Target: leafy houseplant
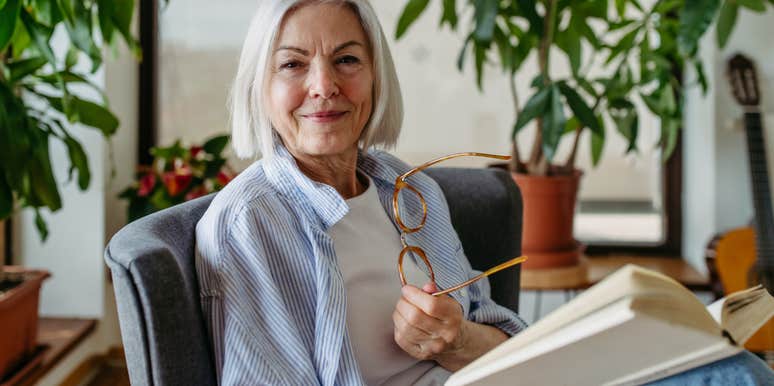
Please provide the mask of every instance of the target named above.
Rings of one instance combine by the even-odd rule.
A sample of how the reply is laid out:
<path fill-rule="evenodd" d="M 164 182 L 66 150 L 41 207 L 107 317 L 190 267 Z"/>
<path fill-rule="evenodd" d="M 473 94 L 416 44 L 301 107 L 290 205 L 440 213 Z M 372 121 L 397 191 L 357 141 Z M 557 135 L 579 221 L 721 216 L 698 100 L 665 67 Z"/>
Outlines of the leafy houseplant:
<path fill-rule="evenodd" d="M 48 231 L 40 212 L 43 207 L 56 212 L 62 204 L 50 156 L 50 147 L 58 142 L 68 151 L 71 180 L 77 173 L 77 184 L 82 191 L 89 186 L 91 176 L 86 151 L 64 122 L 95 128 L 108 138 L 118 129 L 119 121 L 108 108 L 108 103 L 102 90 L 88 79 L 88 75 L 79 71 L 78 63 L 87 56 L 91 73 L 96 73 L 103 61 L 100 44 L 115 45 L 119 35 L 139 59 L 140 53 L 139 44 L 130 32 L 135 0 L 0 0 L 0 222 L 22 208 L 32 208 L 36 214 L 35 222 L 42 240 L 46 239 Z M 0 355 L 0 380 L 23 365 L 35 351 L 39 292 L 42 281 L 48 276 L 48 272 L 0 266 L 0 341 L 4 342 Z M 101 97 L 95 101 L 80 98 L 71 91 L 78 87 L 95 89 Z M 70 44 L 65 54 L 57 54 L 50 44 L 57 29 L 58 40 Z"/>
<path fill-rule="evenodd" d="M 77 186 L 84 191 L 89 185 L 91 176 L 86 152 L 81 144 L 65 125 L 64 120 L 97 129 L 107 138 L 114 134 L 120 123 L 108 107 L 108 102 L 102 90 L 75 68 L 81 59 L 88 56 L 91 73 L 97 72 L 104 60 L 98 41 L 114 46 L 120 36 L 139 59 L 140 53 L 139 44 L 129 31 L 134 11 L 134 0 L 0 0 L 0 220 L 7 218 L 19 208 L 32 208 L 36 214 L 36 225 L 42 239 L 46 239 L 48 230 L 40 214 L 41 207 L 57 212 L 62 205 L 57 182 L 53 173 L 49 150 L 53 142 L 59 142 L 67 149 L 70 163 L 70 178 L 77 174 Z M 56 29 L 67 35 L 69 47 L 65 55 L 57 55 L 50 43 Z M 93 101 L 80 98 L 70 91 L 75 88 L 84 86 L 96 90 L 100 96 L 99 100 Z"/>
<path fill-rule="evenodd" d="M 485 64 L 496 62 L 509 79 L 514 105 L 515 118 L 510 137 L 512 156 L 508 168 L 523 191 L 525 203 L 524 248 L 526 254 L 533 238 L 554 233 L 561 227 L 566 234 L 556 240 L 559 245 L 544 247 L 572 255 L 572 218 L 580 172 L 576 168 L 579 140 L 586 129 L 591 133 L 590 149 L 593 166 L 599 162 L 606 138 L 605 122 L 611 122 L 628 143 L 627 152 L 637 151 L 639 120 L 635 102 L 641 100 L 661 121 L 659 145 L 664 161 L 670 156 L 676 145 L 682 117 L 683 71 L 688 65 L 694 67 L 698 84 L 706 91 L 707 85 L 702 64 L 697 55 L 699 40 L 713 22 L 717 22 L 717 43 L 724 46 L 732 30 L 740 7 L 759 12 L 766 12 L 766 0 L 656 0 L 647 3 L 635 0 L 469 0 L 461 7 L 456 0 L 443 0 L 440 24 L 458 30 L 461 16 L 471 17 L 457 62 L 460 71 L 468 55 L 474 60 L 477 86 L 481 89 Z M 531 84 L 531 94 L 522 106 L 515 83 L 515 77 L 529 57 L 536 57 L 539 69 Z M 408 0 L 397 24 L 396 38 L 400 39 L 427 8 L 430 0 Z M 530 197 L 532 183 L 565 185 L 558 190 L 572 189 L 566 203 L 551 202 L 542 192 Z M 529 225 L 530 217 L 545 217 L 534 209 L 538 206 L 570 208 L 546 229 Z M 537 127 L 528 154 L 522 157 L 517 146 L 517 133 L 533 120 Z M 561 52 L 569 65 L 569 75 L 561 77 L 551 71 L 550 63 Z M 566 159 L 560 160 L 555 156 L 560 140 L 566 135 L 572 137 L 572 148 Z M 541 260 L 533 257 L 525 268 Z"/>
<path fill-rule="evenodd" d="M 154 159 L 152 166 L 140 166 L 136 175 L 136 182 L 121 193 L 120 197 L 129 201 L 128 216 L 131 221 L 162 209 L 220 190 L 234 177 L 234 173 L 221 155 L 228 141 L 228 136 L 217 136 L 208 140 L 201 146 L 182 147 L 179 141 L 168 147 L 158 147 L 150 149 Z"/>

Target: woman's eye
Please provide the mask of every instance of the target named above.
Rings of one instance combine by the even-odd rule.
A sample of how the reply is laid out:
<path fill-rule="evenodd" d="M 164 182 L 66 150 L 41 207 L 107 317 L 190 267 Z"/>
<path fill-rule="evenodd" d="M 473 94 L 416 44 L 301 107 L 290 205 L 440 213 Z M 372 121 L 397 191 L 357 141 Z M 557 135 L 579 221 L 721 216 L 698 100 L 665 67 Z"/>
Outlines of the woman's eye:
<path fill-rule="evenodd" d="M 337 59 L 337 64 L 356 64 L 360 63 L 360 61 L 357 57 L 349 55 Z"/>
<path fill-rule="evenodd" d="M 280 65 L 280 69 L 286 69 L 290 70 L 297 69 L 301 67 L 302 67 L 302 63 L 297 61 L 290 61 L 288 62 L 283 63 Z"/>

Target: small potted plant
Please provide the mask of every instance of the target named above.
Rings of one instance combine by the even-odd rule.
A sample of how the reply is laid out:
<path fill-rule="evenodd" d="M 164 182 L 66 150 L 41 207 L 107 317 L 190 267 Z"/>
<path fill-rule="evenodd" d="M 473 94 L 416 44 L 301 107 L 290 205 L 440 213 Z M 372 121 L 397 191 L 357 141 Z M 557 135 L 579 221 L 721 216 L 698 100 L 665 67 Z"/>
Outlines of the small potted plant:
<path fill-rule="evenodd" d="M 133 221 L 148 214 L 203 196 L 221 189 L 233 179 L 235 174 L 221 154 L 229 140 L 227 135 L 212 137 L 200 146 L 182 147 L 179 140 L 169 147 L 157 147 L 150 149 L 154 159 L 150 166 L 139 165 L 136 175 L 136 181 L 118 196 L 128 201 L 128 220 Z"/>
<path fill-rule="evenodd" d="M 663 160 L 669 159 L 677 143 L 682 118 L 683 72 L 689 66 L 695 68 L 696 78 L 690 82 L 700 85 L 706 92 L 707 85 L 702 64 L 697 55 L 699 41 L 711 24 L 717 21 L 717 42 L 722 48 L 733 29 L 739 7 L 765 13 L 767 6 L 764 0 L 737 2 L 733 0 L 658 0 L 646 3 L 635 0 L 537 0 L 503 1 L 493 0 L 467 1 L 460 8 L 457 1 L 443 0 L 440 28 L 446 25 L 457 31 L 460 15 L 468 15 L 470 20 L 457 64 L 460 70 L 469 53 L 474 61 L 477 85 L 480 91 L 485 64 L 495 60 L 507 76 L 514 104 L 515 120 L 510 137 L 512 158 L 507 167 L 522 191 L 524 202 L 523 251 L 531 257 L 523 266 L 528 269 L 577 264 L 582 247 L 573 238 L 573 218 L 581 171 L 576 167 L 579 139 L 585 131 L 591 132 L 590 150 L 593 166 L 599 162 L 607 134 L 605 122 L 612 123 L 628 144 L 626 152 L 636 152 L 639 124 L 635 101 L 642 101 L 661 121 L 659 141 L 654 145 L 660 147 Z M 532 93 L 522 106 L 515 83 L 516 75 L 530 56 L 537 59 L 539 70 L 531 83 Z M 431 0 L 408 0 L 397 24 L 396 38 L 400 38 L 425 10 Z M 519 131 L 533 121 L 537 124 L 527 155 L 519 154 Z M 554 53 L 563 53 L 569 66 L 569 75 L 559 77 L 549 63 L 556 59 Z M 573 138 L 571 152 L 563 161 L 554 156 L 560 141 L 565 136 Z"/>
<path fill-rule="evenodd" d="M 22 209 L 32 209 L 35 213 L 35 225 L 44 242 L 49 232 L 40 212 L 44 208 L 54 212 L 63 206 L 49 150 L 52 143 L 66 148 L 70 169 L 69 175 L 76 180 L 79 188 L 84 191 L 91 184 L 87 153 L 72 131 L 81 129 L 65 122 L 99 130 L 107 139 L 116 132 L 120 122 L 109 109 L 103 90 L 89 80 L 89 75 L 80 69 L 79 62 L 84 61 L 92 75 L 102 66 L 102 45 L 114 45 L 122 39 L 139 59 L 140 53 L 138 41 L 131 33 L 135 1 L 72 0 L 64 1 L 0 0 L 0 222 Z M 46 272 L 7 266 L 3 264 L 0 268 L 0 384 L 35 355 L 39 291 L 43 280 L 50 275 Z M 78 87 L 92 88 L 100 97 L 93 100 L 82 99 L 72 91 Z M 60 54 L 51 47 L 54 31 L 61 31 L 56 38 L 57 46 L 68 48 L 67 52 Z"/>

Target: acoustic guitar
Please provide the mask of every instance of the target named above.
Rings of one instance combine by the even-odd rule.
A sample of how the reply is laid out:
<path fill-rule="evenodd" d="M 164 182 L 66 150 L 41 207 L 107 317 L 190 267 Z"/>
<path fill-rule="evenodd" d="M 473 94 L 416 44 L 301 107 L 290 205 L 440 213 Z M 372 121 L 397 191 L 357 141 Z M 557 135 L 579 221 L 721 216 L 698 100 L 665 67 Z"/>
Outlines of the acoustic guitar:
<path fill-rule="evenodd" d="M 728 63 L 727 73 L 735 99 L 745 109 L 744 122 L 752 187 L 754 210 L 754 221 L 752 227 L 739 228 L 718 236 L 710 243 L 710 252 L 707 259 L 711 274 L 719 280 L 724 295 L 751 287 L 761 283 L 769 292 L 773 294 L 774 270 L 774 222 L 761 115 L 758 109 L 760 98 L 753 62 L 741 55 L 735 55 Z M 774 366 L 774 318 L 765 324 L 746 344 L 745 348 L 762 356 L 770 366 Z"/>

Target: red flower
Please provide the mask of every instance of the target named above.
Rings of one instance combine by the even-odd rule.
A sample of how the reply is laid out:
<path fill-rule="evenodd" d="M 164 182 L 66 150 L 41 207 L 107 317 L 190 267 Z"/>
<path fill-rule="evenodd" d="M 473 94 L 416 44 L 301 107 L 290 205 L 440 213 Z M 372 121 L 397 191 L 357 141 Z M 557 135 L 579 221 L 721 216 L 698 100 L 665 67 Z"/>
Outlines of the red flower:
<path fill-rule="evenodd" d="M 191 158 L 192 158 L 196 159 L 198 154 L 199 155 L 202 152 L 203 148 L 204 147 L 198 146 L 192 146 L 190 149 Z"/>
<path fill-rule="evenodd" d="M 186 194 L 185 199 L 187 201 L 206 195 L 208 192 L 205 186 L 201 185 L 201 186 L 195 188 L 190 191 Z"/>
<path fill-rule="evenodd" d="M 174 197 L 184 191 L 190 184 L 192 180 L 192 174 L 179 174 L 173 171 L 171 172 L 167 172 L 162 175 L 162 179 L 165 186 L 169 195 Z"/>
<path fill-rule="evenodd" d="M 153 190 L 155 186 L 156 182 L 156 176 L 152 173 L 145 173 L 141 178 L 139 182 L 139 187 L 137 193 L 138 197 L 144 197 L 149 195 Z"/>
<path fill-rule="evenodd" d="M 230 182 L 233 177 L 221 170 L 216 177 L 218 182 L 221 186 L 225 186 L 226 185 Z"/>

